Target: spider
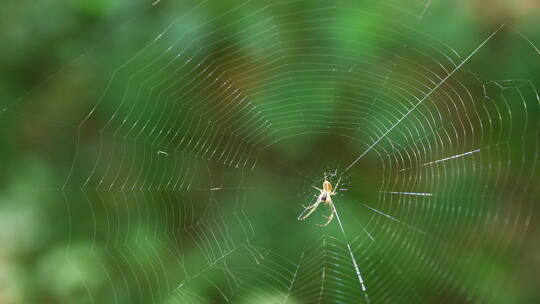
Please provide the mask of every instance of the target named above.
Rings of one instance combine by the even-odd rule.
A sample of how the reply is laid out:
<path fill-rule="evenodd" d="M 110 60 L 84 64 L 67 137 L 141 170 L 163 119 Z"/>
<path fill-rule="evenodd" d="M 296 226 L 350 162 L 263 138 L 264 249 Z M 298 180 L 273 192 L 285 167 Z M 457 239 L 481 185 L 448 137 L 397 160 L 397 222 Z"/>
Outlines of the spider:
<path fill-rule="evenodd" d="M 331 213 L 329 217 L 324 216 L 329 220 L 324 224 L 316 224 L 319 226 L 327 226 L 332 220 L 336 211 L 332 201 L 331 196 L 337 194 L 333 188 L 331 184 L 327 179 L 327 176 L 325 172 L 324 176 L 323 189 L 320 189 L 314 186 L 312 187 L 321 192 L 320 193 L 315 203 L 307 207 L 304 206 L 306 209 L 299 215 L 298 220 L 303 220 L 310 216 L 317 208 L 320 203 L 323 202 L 328 205 L 331 210 Z M 335 189 L 338 189 L 341 178 L 340 176 L 336 185 Z M 306 213 L 308 214 L 303 215 L 308 209 L 310 211 Z"/>

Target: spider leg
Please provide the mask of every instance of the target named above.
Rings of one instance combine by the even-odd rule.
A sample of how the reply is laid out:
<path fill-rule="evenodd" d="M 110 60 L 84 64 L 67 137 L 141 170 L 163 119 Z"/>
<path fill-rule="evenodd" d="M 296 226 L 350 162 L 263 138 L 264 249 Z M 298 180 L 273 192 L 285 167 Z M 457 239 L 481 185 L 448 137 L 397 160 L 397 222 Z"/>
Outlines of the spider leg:
<path fill-rule="evenodd" d="M 341 176 L 340 176 L 337 183 L 336 184 L 336 185 L 333 192 L 334 192 L 334 195 L 338 189 L 341 179 Z"/>
<path fill-rule="evenodd" d="M 328 225 L 332 220 L 334 216 L 335 212 L 335 208 L 332 202 L 330 201 L 328 201 L 328 204 L 331 210 L 331 214 L 326 218 L 328 219 L 326 223 L 322 224 L 316 224 L 319 226 L 323 227 Z"/>
<path fill-rule="evenodd" d="M 316 189 L 317 190 L 321 191 L 322 193 L 323 190 L 316 187 L 312 185 L 312 187 Z"/>
<path fill-rule="evenodd" d="M 318 198 L 316 202 L 313 204 L 309 206 L 299 215 L 297 219 L 299 220 L 303 220 L 308 217 L 316 210 L 318 206 L 321 202 L 322 201 Z M 309 211 L 307 214 L 303 215 L 308 209 Z"/>

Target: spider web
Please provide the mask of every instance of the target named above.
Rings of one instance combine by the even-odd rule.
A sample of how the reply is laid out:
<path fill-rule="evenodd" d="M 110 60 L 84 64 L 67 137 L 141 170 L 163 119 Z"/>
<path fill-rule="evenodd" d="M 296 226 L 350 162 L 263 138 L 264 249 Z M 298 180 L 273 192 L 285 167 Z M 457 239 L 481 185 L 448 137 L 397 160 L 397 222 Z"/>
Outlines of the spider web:
<path fill-rule="evenodd" d="M 511 27 L 502 23 L 469 45 L 453 48 L 429 32 L 431 1 L 400 3 L 374 1 L 361 4 L 239 1 L 218 9 L 208 1 L 181 5 L 158 0 L 146 10 L 67 67 L 92 66 L 99 78 L 82 101 L 72 101 L 82 109 L 61 129 L 72 135 L 65 181 L 62 186 L 69 225 L 67 259 L 82 272 L 72 258 L 71 249 L 81 239 L 91 239 L 89 254 L 97 267 L 102 284 L 85 283 L 85 295 L 91 303 L 297 303 L 494 302 L 520 298 L 513 278 L 500 274 L 518 264 L 518 253 L 534 215 L 533 204 L 538 195 L 539 103 L 537 84 L 521 75 L 496 71 L 490 76 L 474 72 L 492 63 L 489 49 L 503 36 L 529 52 L 537 63 L 539 52 L 529 40 Z M 334 199 L 337 216 L 327 228 L 316 227 L 330 211 L 323 205 L 305 221 L 296 222 L 297 215 L 316 198 L 313 186 L 320 187 L 326 172 L 334 185 L 340 176 L 343 180 Z M 115 41 L 135 43 L 135 52 L 111 52 L 111 62 L 95 62 L 93 55 L 108 51 Z M 129 33 L 129 24 L 159 15 L 160 24 L 143 33 Z M 3 107 L 4 116 L 26 107 L 27 96 Z M 52 78 L 70 73 L 64 69 Z"/>

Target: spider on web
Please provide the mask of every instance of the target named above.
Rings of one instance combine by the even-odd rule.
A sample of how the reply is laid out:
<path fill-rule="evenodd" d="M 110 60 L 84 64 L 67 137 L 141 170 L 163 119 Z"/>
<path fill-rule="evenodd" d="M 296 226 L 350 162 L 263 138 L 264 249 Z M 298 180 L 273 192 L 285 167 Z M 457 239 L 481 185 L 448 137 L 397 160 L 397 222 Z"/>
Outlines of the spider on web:
<path fill-rule="evenodd" d="M 335 188 L 333 188 L 332 184 L 328 181 L 326 172 L 324 175 L 324 181 L 321 189 L 317 188 L 318 187 L 312 186 L 312 187 L 321 192 L 320 193 L 317 198 L 316 202 L 309 206 L 305 207 L 304 211 L 299 215 L 298 220 L 303 220 L 310 216 L 317 208 L 320 203 L 322 202 L 327 205 L 328 205 L 331 210 L 330 216 L 324 216 L 327 218 L 327 222 L 323 224 L 316 224 L 319 226 L 327 226 L 332 220 L 336 212 L 333 202 L 331 197 L 337 194 L 336 190 L 338 189 L 341 179 L 341 177 L 339 178 Z M 330 175 L 335 177 L 335 173 Z M 303 214 L 308 210 L 307 214 Z"/>

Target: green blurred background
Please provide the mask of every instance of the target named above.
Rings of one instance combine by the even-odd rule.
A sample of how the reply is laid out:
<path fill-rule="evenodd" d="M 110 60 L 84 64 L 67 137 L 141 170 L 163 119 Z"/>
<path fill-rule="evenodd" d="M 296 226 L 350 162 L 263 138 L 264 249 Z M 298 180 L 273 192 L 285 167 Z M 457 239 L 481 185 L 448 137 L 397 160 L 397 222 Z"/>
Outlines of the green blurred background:
<path fill-rule="evenodd" d="M 534 1 L 274 1 L 106 1 L 102 0 L 22 1 L 0 3 L 0 160 L 0 303 L 373 303 L 539 303 L 537 274 L 540 270 L 539 213 L 539 131 L 540 45 L 539 4 Z M 323 205 L 306 221 L 295 220 L 305 206 L 313 203 L 326 171 L 334 185 L 340 177 L 342 185 L 334 199 L 343 230 L 336 219 L 326 227 L 318 227 L 330 210 Z M 360 281 L 353 263 L 358 263 L 364 283 Z"/>

